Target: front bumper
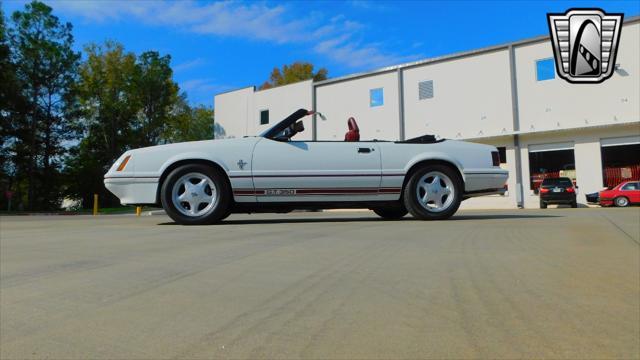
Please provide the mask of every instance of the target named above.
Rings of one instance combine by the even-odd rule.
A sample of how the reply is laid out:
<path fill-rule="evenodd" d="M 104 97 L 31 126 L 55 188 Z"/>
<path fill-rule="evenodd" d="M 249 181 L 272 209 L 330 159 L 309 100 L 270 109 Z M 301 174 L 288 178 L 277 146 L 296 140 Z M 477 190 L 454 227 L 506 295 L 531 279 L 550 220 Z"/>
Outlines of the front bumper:
<path fill-rule="evenodd" d="M 155 178 L 129 177 L 112 177 L 106 176 L 104 180 L 105 187 L 113 194 L 120 199 L 121 204 L 126 205 L 130 205 L 157 204 L 158 183 L 159 179 Z"/>

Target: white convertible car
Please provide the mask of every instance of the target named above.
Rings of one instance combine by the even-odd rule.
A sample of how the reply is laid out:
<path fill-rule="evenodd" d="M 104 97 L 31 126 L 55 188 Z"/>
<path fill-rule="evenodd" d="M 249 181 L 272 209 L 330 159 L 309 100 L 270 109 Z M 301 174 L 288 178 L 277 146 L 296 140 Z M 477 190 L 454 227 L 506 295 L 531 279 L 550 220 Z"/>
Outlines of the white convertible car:
<path fill-rule="evenodd" d="M 232 213 L 273 212 L 288 212 L 294 209 L 369 208 L 384 219 L 399 219 L 409 212 L 418 219 L 447 219 L 456 212 L 462 200 L 475 196 L 503 193 L 508 172 L 500 168 L 499 152 L 492 146 L 436 138 L 428 135 L 404 141 L 360 141 L 358 128 L 354 119 L 350 117 L 345 141 L 296 141 L 291 138 L 304 129 L 301 118 L 314 113 L 301 108 L 259 136 L 234 139 L 200 141 L 156 146 L 127 151 L 118 159 L 105 176 L 105 186 L 126 205 L 161 204 L 171 218 L 181 224 L 206 224 L 218 222 Z"/>

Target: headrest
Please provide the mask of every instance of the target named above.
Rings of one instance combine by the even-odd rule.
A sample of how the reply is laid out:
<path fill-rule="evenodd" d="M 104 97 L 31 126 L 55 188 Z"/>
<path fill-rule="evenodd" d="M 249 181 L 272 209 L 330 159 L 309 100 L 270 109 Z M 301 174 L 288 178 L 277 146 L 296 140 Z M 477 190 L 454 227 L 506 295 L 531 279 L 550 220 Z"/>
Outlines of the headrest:
<path fill-rule="evenodd" d="M 352 117 L 351 116 L 348 120 L 348 129 L 351 130 L 355 131 L 359 131 L 359 129 L 355 119 Z"/>

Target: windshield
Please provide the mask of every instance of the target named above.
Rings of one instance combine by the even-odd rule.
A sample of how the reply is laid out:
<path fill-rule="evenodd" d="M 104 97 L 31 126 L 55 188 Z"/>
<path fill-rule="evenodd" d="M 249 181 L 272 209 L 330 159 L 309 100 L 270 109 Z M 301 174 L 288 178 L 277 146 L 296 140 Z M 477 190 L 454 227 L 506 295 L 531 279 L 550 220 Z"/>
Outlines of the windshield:
<path fill-rule="evenodd" d="M 313 114 L 313 112 L 305 109 L 299 109 L 281 121 L 276 124 L 272 127 L 261 133 L 259 136 L 271 139 L 276 138 L 280 134 L 287 128 L 305 116 Z"/>

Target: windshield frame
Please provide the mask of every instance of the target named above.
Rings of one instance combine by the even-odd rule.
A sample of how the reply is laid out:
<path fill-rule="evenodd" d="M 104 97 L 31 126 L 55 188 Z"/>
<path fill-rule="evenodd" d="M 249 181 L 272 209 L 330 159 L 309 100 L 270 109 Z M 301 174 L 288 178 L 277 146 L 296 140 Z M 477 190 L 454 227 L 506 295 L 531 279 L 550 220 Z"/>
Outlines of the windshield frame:
<path fill-rule="evenodd" d="M 314 114 L 315 112 L 300 108 L 296 111 L 287 117 L 266 130 L 262 132 L 259 136 L 265 138 L 271 139 L 275 139 L 281 132 L 290 126 L 306 116 Z"/>

